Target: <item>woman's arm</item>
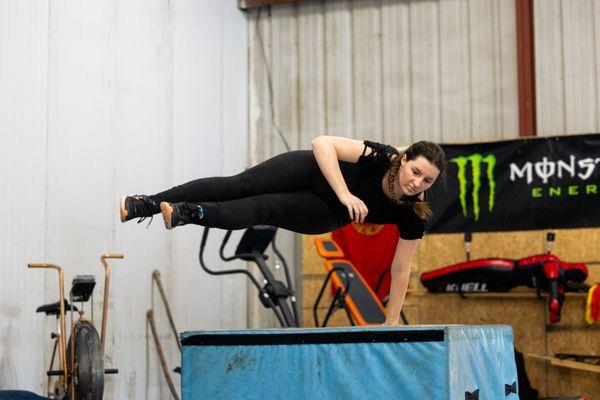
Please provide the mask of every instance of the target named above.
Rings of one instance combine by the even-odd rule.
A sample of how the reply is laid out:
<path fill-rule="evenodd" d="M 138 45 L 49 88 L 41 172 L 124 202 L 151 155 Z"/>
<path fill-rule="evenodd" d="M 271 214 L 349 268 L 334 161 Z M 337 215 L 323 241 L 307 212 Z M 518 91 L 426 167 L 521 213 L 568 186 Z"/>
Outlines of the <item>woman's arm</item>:
<path fill-rule="evenodd" d="M 397 325 L 407 290 L 410 276 L 410 272 L 412 260 L 418 246 L 419 240 L 404 240 L 400 238 L 397 245 L 391 268 L 391 284 L 388 304 L 386 310 L 386 320 L 384 325 Z"/>
<path fill-rule="evenodd" d="M 341 203 L 347 207 L 349 212 L 350 218 L 357 222 L 363 222 L 368 212 L 367 208 L 363 201 L 350 193 L 339 166 L 338 160 L 355 163 L 359 159 L 364 149 L 364 145 L 362 141 L 346 138 L 331 136 L 319 136 L 312 140 L 312 146 L 315 157 L 320 169 L 327 181 L 334 191 Z M 372 150 L 367 149 L 367 154 Z"/>

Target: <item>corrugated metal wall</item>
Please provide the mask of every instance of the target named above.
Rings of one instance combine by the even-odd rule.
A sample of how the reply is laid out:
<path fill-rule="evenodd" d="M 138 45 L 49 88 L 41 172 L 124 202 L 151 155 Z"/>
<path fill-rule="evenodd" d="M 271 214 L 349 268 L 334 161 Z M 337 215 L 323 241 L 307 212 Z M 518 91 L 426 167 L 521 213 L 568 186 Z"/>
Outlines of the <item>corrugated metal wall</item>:
<path fill-rule="evenodd" d="M 27 270 L 27 262 L 54 262 L 64 267 L 68 289 L 73 275 L 87 273 L 96 275 L 95 317 L 97 322 L 101 314 L 103 275 L 99 254 L 122 251 L 126 259 L 113 263 L 105 365 L 119 368 L 120 374 L 106 377 L 105 399 L 165 399 L 169 396 L 152 343 L 147 341 L 146 312 L 152 302 L 151 271 L 160 268 L 179 330 L 246 327 L 246 280 L 214 278 L 201 271 L 196 257 L 202 229 L 186 227 L 167 233 L 159 216 L 146 231 L 144 224 L 118 222 L 118 200 L 121 194 L 153 193 L 182 182 L 204 176 L 233 174 L 246 166 L 247 96 L 246 20 L 236 6 L 220 1 L 167 0 L 86 2 L 9 0 L 0 2 L 0 133 L 3 143 L 0 153 L 0 184 L 2 188 L 0 239 L 0 389 L 17 388 L 42 393 L 45 388 L 45 374 L 51 351 L 50 330 L 55 328 L 53 319 L 34 313 L 36 306 L 58 300 L 56 273 Z M 157 320 L 171 366 L 180 365 L 162 307 L 155 297 Z M 208 262 L 218 267 L 218 235 L 207 249 Z"/>
<path fill-rule="evenodd" d="M 6 388 L 18 383 L 30 388 L 42 381 L 44 356 L 42 352 L 47 348 L 42 341 L 49 335 L 40 336 L 43 325 L 40 318 L 34 318 L 35 307 L 44 301 L 44 276 L 40 273 L 26 271 L 26 262 L 46 253 L 46 236 L 45 229 L 47 222 L 45 210 L 47 153 L 46 148 L 47 110 L 47 63 L 39 63 L 40 58 L 47 57 L 48 47 L 47 29 L 48 5 L 44 4 L 34 7 L 34 1 L 4 4 L 0 8 L 0 127 L 2 141 L 0 163 L 0 186 L 2 190 L 0 237 L 0 388 Z M 41 366 L 35 373 L 30 373 L 32 366 Z M 27 378 L 28 372 L 36 377 Z M 22 26 L 29 26 L 27 30 L 21 30 Z M 23 12 L 23 8 L 29 8 L 29 12 Z"/>
<path fill-rule="evenodd" d="M 600 0 L 537 0 L 534 4 L 535 45 L 537 122 L 539 136 L 600 132 Z"/>

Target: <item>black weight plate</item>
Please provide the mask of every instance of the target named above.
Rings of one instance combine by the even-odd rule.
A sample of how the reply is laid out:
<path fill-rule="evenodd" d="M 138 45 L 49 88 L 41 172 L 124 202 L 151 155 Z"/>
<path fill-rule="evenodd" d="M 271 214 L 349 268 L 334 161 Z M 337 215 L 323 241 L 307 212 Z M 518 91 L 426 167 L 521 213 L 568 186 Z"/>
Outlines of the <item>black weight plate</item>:
<path fill-rule="evenodd" d="M 74 350 L 74 368 L 68 368 L 73 371 L 70 380 L 74 380 L 74 391 L 76 400 L 101 400 L 103 396 L 104 386 L 104 370 L 102 350 L 99 336 L 94 326 L 89 321 L 81 320 L 74 325 L 67 349 L 67 363 L 71 364 L 71 351 Z M 70 388 L 65 398 L 70 400 Z"/>

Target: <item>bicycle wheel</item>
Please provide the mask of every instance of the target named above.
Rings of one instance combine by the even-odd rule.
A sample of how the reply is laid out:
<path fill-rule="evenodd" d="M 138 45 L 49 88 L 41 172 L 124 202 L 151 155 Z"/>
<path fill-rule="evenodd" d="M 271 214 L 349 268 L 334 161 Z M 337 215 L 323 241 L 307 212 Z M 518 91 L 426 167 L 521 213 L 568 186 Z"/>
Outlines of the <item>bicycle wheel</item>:
<path fill-rule="evenodd" d="M 67 362 L 70 373 L 69 378 L 69 385 L 65 399 L 70 399 L 71 393 L 69 392 L 73 389 L 76 400 L 101 400 L 103 396 L 104 384 L 104 370 L 102 349 L 98 333 L 90 321 L 80 320 L 75 323 L 72 331 L 67 348 Z M 71 364 L 74 359 L 74 365 Z"/>

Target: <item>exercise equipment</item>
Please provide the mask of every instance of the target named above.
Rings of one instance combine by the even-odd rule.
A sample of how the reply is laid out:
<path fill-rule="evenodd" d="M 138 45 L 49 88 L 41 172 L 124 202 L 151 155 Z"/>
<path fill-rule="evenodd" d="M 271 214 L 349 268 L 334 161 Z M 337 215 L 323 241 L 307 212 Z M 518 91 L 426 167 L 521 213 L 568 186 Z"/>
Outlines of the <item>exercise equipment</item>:
<path fill-rule="evenodd" d="M 104 369 L 104 348 L 108 311 L 108 299 L 110 279 L 110 266 L 106 260 L 124 258 L 123 254 L 104 254 L 100 258 L 104 268 L 105 276 L 101 332 L 99 336 L 93 321 L 93 292 L 96 283 L 93 275 L 79 275 L 73 279 L 69 297 L 70 304 L 64 297 L 64 275 L 63 270 L 59 265 L 42 263 L 29 263 L 28 268 L 40 268 L 53 269 L 58 272 L 59 290 L 59 302 L 42 305 L 35 311 L 55 316 L 57 321 L 57 332 L 50 335 L 54 340 L 54 345 L 48 372 L 47 392 L 49 397 L 70 400 L 101 400 L 104 392 L 104 378 L 106 374 L 117 374 L 119 370 L 112 368 Z M 84 317 L 83 304 L 91 299 L 91 316 L 89 320 Z M 66 319 L 65 314 L 68 309 L 70 313 L 70 335 L 67 345 L 66 338 Z M 54 363 L 58 349 L 59 358 L 59 369 L 54 369 Z M 55 376 L 59 378 L 52 388 L 51 379 Z M 80 309 L 74 306 L 75 302 L 81 303 Z M 78 319 L 74 321 L 74 312 L 78 312 Z"/>
<path fill-rule="evenodd" d="M 465 242 L 467 250 L 467 261 L 426 272 L 421 275 L 421 281 L 430 293 L 457 293 L 464 298 L 464 293 L 506 292 L 518 286 L 525 286 L 535 289 L 537 296 L 541 299 L 541 292 L 548 292 L 548 301 L 549 319 L 551 323 L 559 323 L 566 291 L 586 291 L 590 289 L 583 283 L 589 274 L 586 265 L 582 263 L 565 262 L 551 253 L 555 235 L 551 231 L 547 236 L 547 250 L 545 254 L 534 255 L 516 260 L 500 258 L 490 258 L 475 260 L 470 260 L 470 250 L 471 234 L 465 234 Z"/>
<path fill-rule="evenodd" d="M 361 326 L 383 324 L 386 318 L 385 307 L 376 294 L 385 275 L 389 270 L 385 270 L 379 278 L 377 286 L 374 290 L 368 285 L 360 273 L 349 260 L 344 259 L 344 252 L 334 240 L 329 238 L 318 237 L 313 240 L 318 254 L 324 259 L 324 265 L 328 272 L 313 307 L 313 316 L 316 327 L 326 327 L 330 318 L 338 309 L 344 309 L 351 325 L 357 325 Z M 325 290 L 331 280 L 334 291 L 332 300 L 322 324 L 318 320 L 318 308 Z M 402 311 L 401 316 L 404 323 L 408 323 Z"/>
<path fill-rule="evenodd" d="M 432 293 L 446 293 L 455 292 L 460 294 L 467 293 L 496 292 L 504 292 L 509 290 L 515 286 L 514 282 L 515 268 L 515 260 L 496 258 L 485 258 L 487 259 L 474 260 L 456 264 L 426 272 L 421 275 L 421 283 Z"/>
<path fill-rule="evenodd" d="M 551 323 L 556 323 L 560 321 L 561 317 L 561 311 L 565 298 L 565 292 L 569 289 L 574 289 L 571 291 L 578 291 L 587 287 L 586 285 L 576 285 L 583 283 L 586 279 L 588 275 L 587 267 L 582 263 L 568 263 L 551 254 L 543 254 L 524 258 L 517 261 L 516 276 L 516 284 L 535 288 L 538 298 L 541 298 L 541 292 L 544 291 L 548 292 L 548 302 L 549 318 Z"/>
<path fill-rule="evenodd" d="M 267 308 L 271 309 L 282 327 L 300 327 L 295 295 L 286 260 L 276 247 L 275 239 L 277 228 L 272 226 L 261 225 L 251 227 L 246 229 L 233 255 L 225 257 L 224 250 L 233 231 L 227 231 L 221 244 L 219 253 L 222 260 L 228 262 L 238 259 L 255 263 L 263 278 L 263 284 L 250 272 L 244 269 L 215 270 L 207 266 L 204 260 L 204 253 L 210 228 L 204 228 L 199 254 L 199 262 L 204 271 L 212 275 L 242 274 L 247 276 L 250 281 L 258 290 L 261 303 Z M 269 245 L 277 256 L 283 267 L 287 284 L 276 279 L 266 262 L 268 256 L 265 252 Z"/>
<path fill-rule="evenodd" d="M 333 231 L 330 236 L 343 251 L 343 258 L 352 263 L 361 275 L 365 282 L 372 288 L 379 287 L 379 290 L 373 290 L 384 305 L 390 289 L 391 276 L 388 272 L 393 260 L 399 238 L 398 226 L 386 224 L 357 223 L 353 222 Z"/>

